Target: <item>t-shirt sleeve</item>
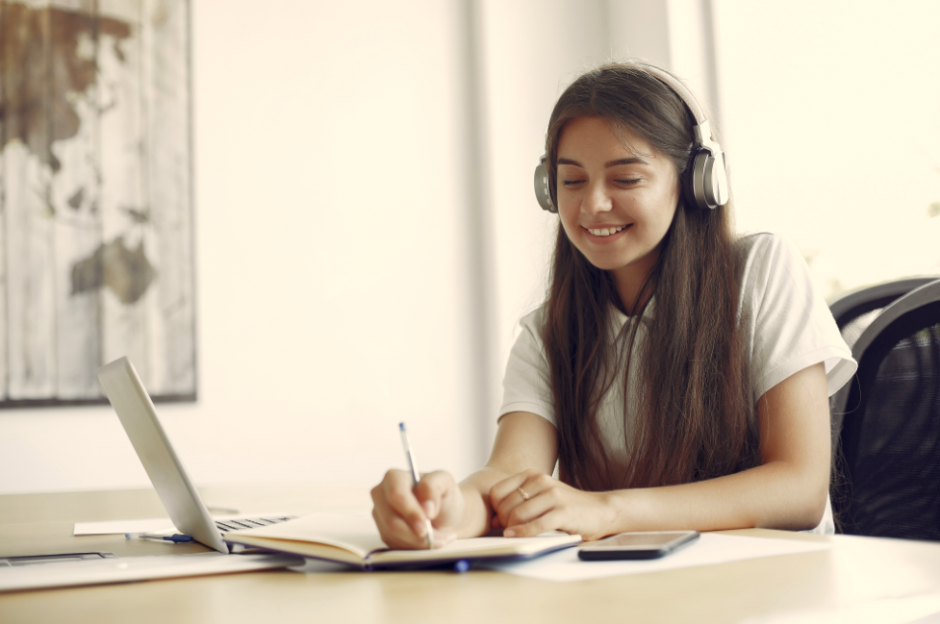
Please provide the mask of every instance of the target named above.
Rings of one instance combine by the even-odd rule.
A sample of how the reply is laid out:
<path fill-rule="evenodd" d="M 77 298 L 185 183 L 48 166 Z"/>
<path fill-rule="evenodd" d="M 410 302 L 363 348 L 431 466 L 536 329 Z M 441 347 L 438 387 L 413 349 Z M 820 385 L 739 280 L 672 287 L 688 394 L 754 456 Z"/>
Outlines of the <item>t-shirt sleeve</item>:
<path fill-rule="evenodd" d="M 499 411 L 499 417 L 511 412 L 522 411 L 538 415 L 555 424 L 552 396 L 550 386 L 550 371 L 540 331 L 545 312 L 541 308 L 520 319 L 521 330 L 511 350 L 503 382 L 503 401 Z"/>
<path fill-rule="evenodd" d="M 742 288 L 749 288 L 750 300 L 745 309 L 750 310 L 752 325 L 751 379 L 756 399 L 787 378 L 806 367 L 822 362 L 825 366 L 829 396 L 833 394 L 851 378 L 857 367 L 824 299 L 816 290 L 806 263 L 795 246 L 779 236 L 760 235 L 751 251 Z"/>

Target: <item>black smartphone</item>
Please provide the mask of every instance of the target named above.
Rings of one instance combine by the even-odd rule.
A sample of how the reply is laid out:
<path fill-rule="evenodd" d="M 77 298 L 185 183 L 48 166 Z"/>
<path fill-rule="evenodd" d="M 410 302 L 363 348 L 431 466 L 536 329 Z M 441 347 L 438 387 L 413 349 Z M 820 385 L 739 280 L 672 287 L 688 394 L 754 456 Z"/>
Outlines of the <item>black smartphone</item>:
<path fill-rule="evenodd" d="M 591 543 L 580 548 L 578 555 L 580 559 L 587 561 L 653 559 L 662 557 L 697 540 L 699 536 L 698 531 L 658 531 L 656 532 L 640 532 L 622 533 Z"/>

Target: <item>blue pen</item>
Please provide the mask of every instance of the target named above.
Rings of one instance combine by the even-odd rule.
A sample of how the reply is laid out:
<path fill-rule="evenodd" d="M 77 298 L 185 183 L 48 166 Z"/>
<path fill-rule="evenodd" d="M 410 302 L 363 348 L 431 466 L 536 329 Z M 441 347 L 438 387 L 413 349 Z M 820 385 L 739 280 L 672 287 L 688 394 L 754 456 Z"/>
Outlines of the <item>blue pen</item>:
<path fill-rule="evenodd" d="M 406 429 L 404 422 L 400 422 L 399 427 L 403 446 L 413 479 L 413 486 L 416 486 L 420 480 L 420 475 L 417 469 L 413 454 L 409 442 Z M 428 549 L 433 549 L 433 530 L 431 522 L 428 518 L 426 521 L 426 534 L 428 545 Z"/>
<path fill-rule="evenodd" d="M 169 541 L 175 543 L 186 543 L 194 540 L 191 536 L 179 534 L 167 535 L 163 535 L 143 533 L 126 533 L 125 535 L 126 539 L 138 538 L 139 539 L 146 539 L 162 541 Z"/>

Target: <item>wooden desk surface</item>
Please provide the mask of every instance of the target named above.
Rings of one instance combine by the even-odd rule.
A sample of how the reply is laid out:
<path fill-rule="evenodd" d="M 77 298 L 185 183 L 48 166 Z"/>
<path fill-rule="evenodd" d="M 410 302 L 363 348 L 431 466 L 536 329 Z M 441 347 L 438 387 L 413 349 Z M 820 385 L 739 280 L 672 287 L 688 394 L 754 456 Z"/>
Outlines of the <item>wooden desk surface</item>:
<path fill-rule="evenodd" d="M 497 572 L 473 570 L 466 574 L 442 572 L 342 572 L 307 574 L 279 571 L 0 594 L 0 622 L 153 622 L 166 623 L 313 622 L 489 623 L 494 622 L 687 622 L 800 621 L 801 616 L 862 607 L 884 598 L 901 598 L 940 592 L 940 544 L 843 536 L 823 537 L 751 529 L 734 533 L 788 539 L 825 540 L 835 544 L 831 550 L 655 573 L 564 583 L 540 581 Z M 72 537 L 72 522 L 164 515 L 158 500 L 150 490 L 0 496 L 0 556 L 105 550 L 128 557 L 204 550 L 199 545 L 171 545 L 112 536 Z M 251 510 L 309 511 L 370 508 L 366 488 L 282 487 L 253 487 L 243 488 L 207 488 L 202 491 L 208 505 Z"/>

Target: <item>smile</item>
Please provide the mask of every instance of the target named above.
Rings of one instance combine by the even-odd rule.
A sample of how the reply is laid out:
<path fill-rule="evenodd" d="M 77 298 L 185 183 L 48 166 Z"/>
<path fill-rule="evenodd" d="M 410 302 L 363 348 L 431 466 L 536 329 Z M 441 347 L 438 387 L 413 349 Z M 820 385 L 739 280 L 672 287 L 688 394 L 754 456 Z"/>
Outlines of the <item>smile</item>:
<path fill-rule="evenodd" d="M 607 228 L 595 229 L 585 228 L 589 233 L 595 236 L 604 237 L 612 235 L 622 231 L 632 224 L 627 224 L 617 227 L 611 228 Z"/>

